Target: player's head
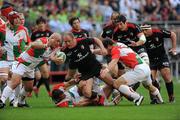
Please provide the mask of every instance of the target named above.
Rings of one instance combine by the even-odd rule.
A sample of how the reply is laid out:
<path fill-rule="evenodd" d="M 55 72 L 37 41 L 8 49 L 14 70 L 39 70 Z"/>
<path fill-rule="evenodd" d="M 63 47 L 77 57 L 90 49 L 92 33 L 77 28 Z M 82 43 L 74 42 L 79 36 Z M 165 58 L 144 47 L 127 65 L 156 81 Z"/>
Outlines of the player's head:
<path fill-rule="evenodd" d="M 62 42 L 62 36 L 58 33 L 53 33 L 50 37 L 49 36 L 48 43 L 51 48 L 55 48 L 59 47 L 61 42 Z"/>
<path fill-rule="evenodd" d="M 7 20 L 8 18 L 9 23 L 12 25 L 20 25 L 21 22 L 20 19 L 19 13 L 15 11 L 11 11 L 8 15 Z"/>
<path fill-rule="evenodd" d="M 73 33 L 69 32 L 67 32 L 63 34 L 63 40 L 66 47 L 71 48 L 75 47 L 77 42 L 75 38 L 74 37 Z"/>
<path fill-rule="evenodd" d="M 66 96 L 64 93 L 64 90 L 58 89 L 56 89 L 52 91 L 52 99 L 55 103 L 56 104 L 57 104 L 63 100 Z"/>
<path fill-rule="evenodd" d="M 120 13 L 115 11 L 111 14 L 111 20 L 113 24 L 116 24 L 116 20 L 119 15 L 120 17 Z"/>
<path fill-rule="evenodd" d="M 5 18 L 6 20 L 8 18 L 8 14 L 12 11 L 13 11 L 13 7 L 7 4 L 5 5 L 3 5 L 0 10 L 1 10 L 1 16 Z"/>
<path fill-rule="evenodd" d="M 104 41 L 103 39 L 103 44 L 104 46 L 107 50 L 108 54 L 110 54 L 112 49 L 112 47 L 115 43 L 115 42 L 108 38 L 107 37 Z"/>
<path fill-rule="evenodd" d="M 21 25 L 24 25 L 25 22 L 25 18 L 23 13 L 19 13 L 20 21 L 21 21 Z"/>
<path fill-rule="evenodd" d="M 118 18 L 115 19 L 115 22 L 118 26 L 120 30 L 124 30 L 126 27 L 126 22 L 127 20 L 125 16 L 124 15 L 120 15 L 116 17 Z"/>
<path fill-rule="evenodd" d="M 69 19 L 69 23 L 73 29 L 79 30 L 80 28 L 80 19 L 77 17 L 73 17 Z"/>
<path fill-rule="evenodd" d="M 140 26 L 142 30 L 145 35 L 146 36 L 150 36 L 152 34 L 152 30 L 151 25 L 145 24 L 144 24 Z"/>
<path fill-rule="evenodd" d="M 41 16 L 36 20 L 36 24 L 38 29 L 43 31 L 46 30 L 47 22 L 47 21 L 44 17 Z"/>

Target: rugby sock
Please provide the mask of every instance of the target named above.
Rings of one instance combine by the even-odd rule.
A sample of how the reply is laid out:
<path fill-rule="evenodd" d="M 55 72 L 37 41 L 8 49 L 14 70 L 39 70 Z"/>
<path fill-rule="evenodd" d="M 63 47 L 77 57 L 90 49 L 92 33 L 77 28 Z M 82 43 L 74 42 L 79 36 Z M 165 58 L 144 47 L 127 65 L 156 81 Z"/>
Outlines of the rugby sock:
<path fill-rule="evenodd" d="M 157 97 L 160 102 L 163 103 L 163 100 L 161 95 L 158 89 L 157 90 L 157 87 L 155 91 L 151 93 L 152 95 Z"/>
<path fill-rule="evenodd" d="M 174 96 L 174 92 L 173 88 L 174 89 L 172 80 L 170 83 L 166 83 L 166 87 L 168 94 L 169 98 L 170 97 Z"/>
<path fill-rule="evenodd" d="M 119 90 L 121 93 L 131 98 L 133 98 L 134 101 L 140 98 L 140 95 L 134 91 L 131 89 L 133 88 L 131 88 L 126 85 L 120 85 Z"/>
<path fill-rule="evenodd" d="M 49 79 L 50 78 L 40 78 L 43 79 L 45 86 L 47 91 L 50 92 Z"/>
<path fill-rule="evenodd" d="M 37 86 L 38 90 L 39 88 L 43 83 L 44 82 L 42 78 L 37 82 Z"/>
<path fill-rule="evenodd" d="M 9 95 L 10 97 L 13 93 L 13 89 L 8 86 L 6 86 L 3 91 L 1 98 L 1 99 L 3 102 L 4 104 L 7 99 L 8 97 L 9 99 Z"/>
<path fill-rule="evenodd" d="M 160 85 L 158 81 L 156 80 L 152 80 L 152 84 L 160 91 Z"/>
<path fill-rule="evenodd" d="M 25 99 L 27 94 L 28 94 L 27 90 L 26 92 L 24 86 L 20 91 L 18 102 L 21 104 L 25 104 Z"/>
<path fill-rule="evenodd" d="M 138 82 L 136 83 L 132 86 L 132 88 L 135 92 L 139 87 L 140 85 L 140 82 Z"/>

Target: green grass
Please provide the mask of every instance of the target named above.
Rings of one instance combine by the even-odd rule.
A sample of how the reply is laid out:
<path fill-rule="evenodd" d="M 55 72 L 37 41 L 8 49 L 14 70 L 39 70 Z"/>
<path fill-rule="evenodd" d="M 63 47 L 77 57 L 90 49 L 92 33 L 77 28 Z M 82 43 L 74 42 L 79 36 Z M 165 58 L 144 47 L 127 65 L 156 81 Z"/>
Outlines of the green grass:
<path fill-rule="evenodd" d="M 166 90 L 163 83 L 161 84 L 162 88 L 161 92 L 165 103 L 166 104 L 160 105 L 150 105 L 150 99 L 149 101 L 148 91 L 144 90 L 145 89 L 139 87 L 138 92 L 145 96 L 145 100 L 143 102 L 141 106 L 134 106 L 133 103 L 127 101 L 127 100 L 123 99 L 123 101 L 117 106 L 111 106 L 105 107 L 101 106 L 93 107 L 88 107 L 60 108 L 56 108 L 49 97 L 48 96 L 44 89 L 44 87 L 42 87 L 42 91 L 40 93 L 39 98 L 35 98 L 35 96 L 31 97 L 33 98 L 28 98 L 28 103 L 33 107 L 29 108 L 12 108 L 7 105 L 4 109 L 0 110 L 0 120 L 88 120 L 119 120 L 117 119 L 126 120 L 156 120 L 154 119 L 161 120 L 180 120 L 180 83 L 176 83 L 174 84 L 175 90 L 176 102 L 172 104 L 169 104 L 167 95 Z"/>

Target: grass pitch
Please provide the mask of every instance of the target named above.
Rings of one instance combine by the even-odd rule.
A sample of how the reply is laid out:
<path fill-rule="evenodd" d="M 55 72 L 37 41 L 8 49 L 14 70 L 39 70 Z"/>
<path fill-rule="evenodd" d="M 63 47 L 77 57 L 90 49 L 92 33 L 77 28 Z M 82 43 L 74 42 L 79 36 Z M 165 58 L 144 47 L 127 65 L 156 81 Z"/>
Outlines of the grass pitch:
<path fill-rule="evenodd" d="M 38 98 L 36 98 L 33 94 L 32 98 L 28 98 L 28 103 L 33 107 L 29 108 L 13 108 L 9 107 L 7 102 L 5 109 L 1 109 L 0 112 L 0 120 L 120 120 L 173 120 L 180 120 L 180 83 L 178 83 L 174 82 L 174 83 L 176 102 L 172 104 L 168 103 L 168 99 L 166 90 L 164 84 L 165 83 L 161 83 L 161 93 L 163 98 L 165 102 L 165 104 L 161 105 L 150 105 L 150 99 L 149 101 L 148 91 L 143 88 L 142 87 L 138 88 L 138 92 L 142 94 L 145 98 L 141 106 L 134 106 L 134 104 L 130 102 L 125 99 L 122 100 L 118 106 L 108 106 L 86 107 L 60 108 L 56 108 L 49 97 L 45 91 L 44 87 L 43 86 L 41 90 Z"/>

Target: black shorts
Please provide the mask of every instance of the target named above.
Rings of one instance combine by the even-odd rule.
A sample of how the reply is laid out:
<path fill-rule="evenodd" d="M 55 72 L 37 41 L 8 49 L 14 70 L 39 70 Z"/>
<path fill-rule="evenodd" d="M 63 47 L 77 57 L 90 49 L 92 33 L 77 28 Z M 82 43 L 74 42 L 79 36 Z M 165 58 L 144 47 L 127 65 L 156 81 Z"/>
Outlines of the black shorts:
<path fill-rule="evenodd" d="M 98 65 L 97 65 L 93 67 L 90 68 L 89 71 L 85 72 L 81 72 L 81 75 L 80 80 L 84 80 L 84 81 L 94 77 L 99 77 L 100 76 L 101 68 L 102 70 L 102 65 L 100 64 Z"/>
<path fill-rule="evenodd" d="M 170 68 L 170 65 L 168 57 L 166 54 L 162 55 L 161 57 L 153 58 L 150 57 L 150 66 L 151 70 L 159 70 L 165 68 Z"/>

